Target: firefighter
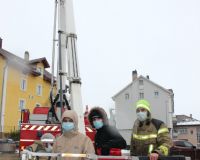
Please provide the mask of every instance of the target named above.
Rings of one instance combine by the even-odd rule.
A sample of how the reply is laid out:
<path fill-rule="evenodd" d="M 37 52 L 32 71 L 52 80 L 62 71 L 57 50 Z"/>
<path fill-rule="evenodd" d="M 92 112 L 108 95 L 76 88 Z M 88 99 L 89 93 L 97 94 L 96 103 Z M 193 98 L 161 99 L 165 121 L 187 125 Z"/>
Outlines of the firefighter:
<path fill-rule="evenodd" d="M 96 154 L 101 155 L 109 155 L 112 148 L 113 149 L 122 149 L 126 148 L 126 142 L 115 127 L 108 124 L 108 118 L 106 113 L 104 109 L 99 107 L 95 107 L 91 109 L 88 116 L 89 121 L 92 127 L 96 129 L 95 142 L 95 146 Z"/>
<path fill-rule="evenodd" d="M 34 152 L 49 153 L 53 152 L 52 151 L 52 148 L 53 142 L 55 138 L 51 133 L 46 133 L 42 135 L 41 132 L 38 132 L 38 137 L 40 137 L 40 140 L 35 140 L 33 144 L 27 147 L 26 149 L 31 151 Z M 38 159 L 43 160 L 41 159 L 47 160 L 48 158 L 48 160 L 51 158 L 49 157 L 38 157 L 35 159 Z"/>
<path fill-rule="evenodd" d="M 134 124 L 133 129 L 131 136 L 130 150 L 131 156 L 149 156 L 151 160 L 157 160 L 159 155 L 160 156 L 168 156 L 169 154 L 169 150 L 172 145 L 172 140 L 171 140 L 169 131 L 166 125 L 162 121 L 155 119 L 151 118 L 151 114 L 150 105 L 148 101 L 144 99 L 141 100 L 137 101 L 136 106 L 136 112 L 137 118 Z"/>
<path fill-rule="evenodd" d="M 67 110 L 63 113 L 62 118 L 62 134 L 61 136 L 56 138 L 56 140 L 53 145 L 53 152 L 56 153 L 66 153 L 85 154 L 95 154 L 94 147 L 90 138 L 83 134 L 78 131 L 78 116 L 76 112 L 72 110 Z M 75 158 L 66 157 L 62 159 L 71 160 Z M 84 158 L 76 158 L 76 160 L 81 160 Z"/>

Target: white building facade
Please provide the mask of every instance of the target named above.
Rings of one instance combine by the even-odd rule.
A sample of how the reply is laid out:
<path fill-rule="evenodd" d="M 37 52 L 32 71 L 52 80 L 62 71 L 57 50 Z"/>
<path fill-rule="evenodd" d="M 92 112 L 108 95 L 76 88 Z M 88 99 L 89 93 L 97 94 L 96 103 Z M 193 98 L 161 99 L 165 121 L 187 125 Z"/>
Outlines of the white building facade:
<path fill-rule="evenodd" d="M 132 74 L 132 82 L 125 87 L 112 97 L 115 103 L 115 116 L 116 126 L 119 131 L 126 140 L 128 145 L 130 142 L 131 134 L 134 122 L 136 119 L 136 108 L 135 110 L 136 102 L 140 99 L 145 99 L 149 101 L 150 102 L 151 110 L 152 117 L 161 120 L 167 124 L 168 128 L 172 129 L 173 128 L 172 119 L 174 108 L 174 95 L 172 90 L 169 90 L 164 88 L 150 80 L 148 76 L 147 77 L 141 76 L 137 77 L 137 71 L 133 71 Z"/>

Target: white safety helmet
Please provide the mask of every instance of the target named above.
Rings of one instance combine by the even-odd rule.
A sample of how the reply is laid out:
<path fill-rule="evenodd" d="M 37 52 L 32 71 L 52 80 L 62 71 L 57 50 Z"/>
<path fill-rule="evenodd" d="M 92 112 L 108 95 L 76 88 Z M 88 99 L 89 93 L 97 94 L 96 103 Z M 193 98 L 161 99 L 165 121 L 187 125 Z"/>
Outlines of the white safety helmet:
<path fill-rule="evenodd" d="M 45 143 L 53 143 L 53 142 L 55 139 L 54 135 L 53 135 L 50 133 L 46 133 L 41 136 L 41 141 Z"/>

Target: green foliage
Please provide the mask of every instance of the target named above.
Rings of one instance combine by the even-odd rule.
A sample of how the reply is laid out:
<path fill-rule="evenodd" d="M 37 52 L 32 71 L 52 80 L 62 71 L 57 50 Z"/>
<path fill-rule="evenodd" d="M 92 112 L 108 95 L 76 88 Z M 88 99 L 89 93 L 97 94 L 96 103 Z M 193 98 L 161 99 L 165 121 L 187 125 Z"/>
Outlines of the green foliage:
<path fill-rule="evenodd" d="M 14 131 L 13 131 L 9 133 L 9 138 L 13 139 L 15 141 L 19 141 L 20 137 L 20 131 L 18 130 Z"/>

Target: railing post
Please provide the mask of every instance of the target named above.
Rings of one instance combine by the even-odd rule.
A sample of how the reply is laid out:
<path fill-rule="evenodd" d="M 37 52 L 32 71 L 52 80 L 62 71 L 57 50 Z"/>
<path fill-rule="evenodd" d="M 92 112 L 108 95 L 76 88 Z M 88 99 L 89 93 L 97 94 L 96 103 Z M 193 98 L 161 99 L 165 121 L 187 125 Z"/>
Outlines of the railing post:
<path fill-rule="evenodd" d="M 27 154 L 26 153 L 22 153 L 21 160 L 27 160 Z"/>

